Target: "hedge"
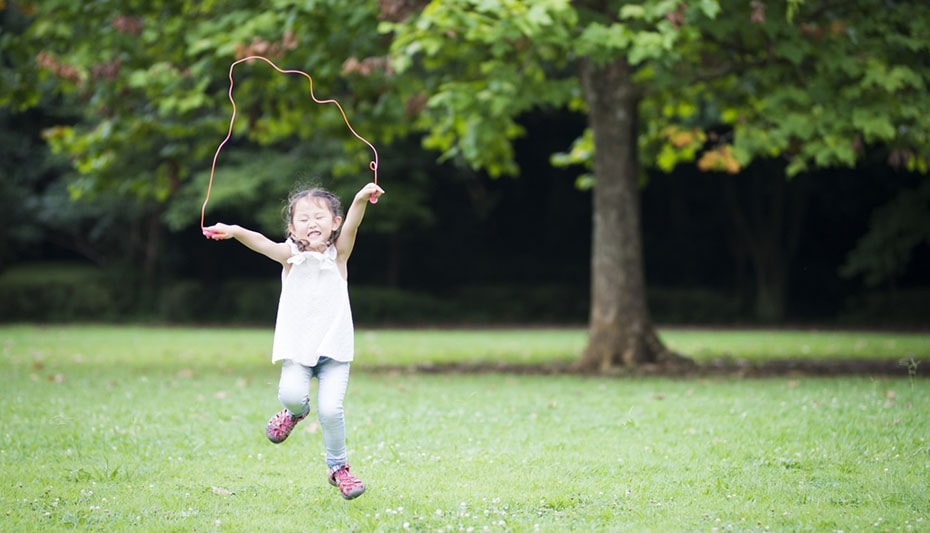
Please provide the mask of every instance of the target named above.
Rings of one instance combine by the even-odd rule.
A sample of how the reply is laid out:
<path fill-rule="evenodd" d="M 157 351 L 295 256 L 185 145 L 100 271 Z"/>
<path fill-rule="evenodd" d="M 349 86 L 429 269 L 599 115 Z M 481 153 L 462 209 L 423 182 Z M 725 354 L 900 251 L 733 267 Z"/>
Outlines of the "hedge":
<path fill-rule="evenodd" d="M 184 324 L 273 325 L 280 288 L 280 280 L 231 279 L 207 283 L 194 280 L 176 280 L 166 283 L 151 298 L 138 298 L 127 280 L 92 267 L 64 264 L 21 265 L 0 275 L 0 322 L 90 322 L 147 321 Z M 349 285 L 355 323 L 363 327 L 454 324 L 461 325 L 542 324 L 581 325 L 587 322 L 589 301 L 586 286 L 552 285 L 513 284 L 477 284 L 432 291 L 412 291 L 387 287 Z M 699 288 L 650 288 L 648 294 L 651 315 L 658 324 L 750 324 L 735 297 L 718 291 Z M 930 327 L 930 288 L 891 293 L 864 293 L 850 298 L 844 312 L 836 317 L 828 317 L 821 322 L 860 327 Z"/>

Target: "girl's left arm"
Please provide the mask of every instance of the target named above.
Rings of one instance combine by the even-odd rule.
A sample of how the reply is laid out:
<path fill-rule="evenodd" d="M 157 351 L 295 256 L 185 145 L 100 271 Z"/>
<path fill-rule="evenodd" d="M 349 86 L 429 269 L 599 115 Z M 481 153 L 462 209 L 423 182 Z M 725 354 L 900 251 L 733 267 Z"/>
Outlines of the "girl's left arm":
<path fill-rule="evenodd" d="M 348 209 L 339 234 L 335 243 L 338 257 L 343 263 L 348 260 L 354 247 L 357 234 L 358 228 L 364 216 L 370 198 L 378 199 L 384 193 L 384 189 L 373 183 L 369 183 L 358 191 Z"/>

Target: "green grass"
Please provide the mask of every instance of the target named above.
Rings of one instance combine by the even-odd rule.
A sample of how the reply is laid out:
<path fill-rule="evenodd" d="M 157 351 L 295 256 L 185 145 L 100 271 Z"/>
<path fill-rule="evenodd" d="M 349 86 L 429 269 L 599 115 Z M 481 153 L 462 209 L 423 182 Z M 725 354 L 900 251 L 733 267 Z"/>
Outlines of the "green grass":
<path fill-rule="evenodd" d="M 374 330 L 360 333 L 357 348 L 363 359 L 359 364 L 400 365 L 431 362 L 436 363 L 463 361 L 495 361 L 519 364 L 576 361 L 584 348 L 587 338 L 586 331 L 579 329 L 535 329 L 507 330 Z M 702 362 L 722 358 L 755 361 L 797 358 L 843 359 L 930 359 L 930 334 L 845 331 L 722 330 L 671 328 L 662 330 L 660 336 L 671 348 Z"/>
<path fill-rule="evenodd" d="M 0 340 L 19 345 L 41 359 L 43 354 L 67 346 L 73 355 L 88 362 L 113 360 L 119 353 L 97 352 L 102 339 L 129 354 L 123 363 L 133 365 L 163 364 L 162 356 L 177 358 L 179 363 L 214 366 L 264 365 L 269 362 L 272 328 L 171 328 L 120 326 L 71 326 L 51 327 L 13 325 L 0 328 Z M 409 366 L 414 364 L 460 362 L 502 362 L 520 364 L 576 361 L 586 344 L 586 331 L 578 328 L 544 329 L 455 329 L 361 330 L 356 333 L 357 367 Z M 661 330 L 660 335 L 669 347 L 701 361 L 729 358 L 757 361 L 790 358 L 852 359 L 930 359 L 930 334 L 858 331 L 730 330 L 669 328 Z"/>
<path fill-rule="evenodd" d="M 360 499 L 345 503 L 325 481 L 319 430 L 309 419 L 283 445 L 271 445 L 263 436 L 264 421 L 279 408 L 275 395 L 278 369 L 269 362 L 270 331 L 167 328 L 0 326 L 0 531 L 401 531 L 765 531 L 930 531 L 930 381 L 919 378 L 625 379 L 495 375 L 423 375 L 365 370 L 385 365 L 464 360 L 541 361 L 572 358 L 584 344 L 584 332 L 576 330 L 466 331 L 360 331 L 355 369 L 346 403 L 351 463 L 370 488 Z M 802 356 L 845 357 L 927 357 L 927 337 L 889 334 L 663 330 L 666 342 L 699 358 Z"/>

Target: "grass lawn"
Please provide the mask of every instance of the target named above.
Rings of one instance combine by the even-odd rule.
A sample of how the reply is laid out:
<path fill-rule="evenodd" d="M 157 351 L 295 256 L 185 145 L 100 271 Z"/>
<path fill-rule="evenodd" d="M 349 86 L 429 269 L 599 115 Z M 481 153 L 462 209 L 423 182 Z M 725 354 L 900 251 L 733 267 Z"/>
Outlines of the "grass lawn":
<path fill-rule="evenodd" d="M 278 368 L 270 364 L 271 329 L 5 326 L 0 335 L 0 531 L 405 531 L 929 531 L 930 527 L 930 384 L 918 367 L 916 377 L 880 377 L 732 379 L 598 378 L 572 376 L 430 375 L 373 371 L 383 366 L 482 359 L 529 363 L 573 359 L 585 343 L 583 330 L 408 331 L 378 330 L 358 332 L 357 361 L 346 402 L 350 462 L 369 488 L 361 498 L 347 503 L 325 481 L 319 428 L 308 418 L 284 444 L 273 445 L 264 438 L 264 422 L 280 407 L 275 397 Z M 666 343 L 697 358 L 849 357 L 928 358 L 930 336 L 868 333 L 662 330 Z"/>

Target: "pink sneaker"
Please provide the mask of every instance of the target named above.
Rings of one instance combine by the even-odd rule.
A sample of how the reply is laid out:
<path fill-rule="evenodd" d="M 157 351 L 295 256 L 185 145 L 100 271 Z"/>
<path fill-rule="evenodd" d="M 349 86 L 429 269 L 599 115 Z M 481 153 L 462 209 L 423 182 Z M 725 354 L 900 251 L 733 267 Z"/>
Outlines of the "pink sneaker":
<path fill-rule="evenodd" d="M 298 422 L 304 419 L 309 412 L 309 410 L 300 416 L 293 416 L 288 409 L 283 409 L 272 417 L 269 421 L 266 427 L 266 434 L 269 440 L 274 443 L 279 443 L 284 441 L 289 435 Z"/>
<path fill-rule="evenodd" d="M 329 475 L 329 480 L 330 484 L 337 487 L 340 491 L 343 497 L 347 500 L 353 499 L 364 493 L 365 487 L 363 483 L 356 477 L 350 473 L 350 466 L 346 464 L 331 471 Z"/>

